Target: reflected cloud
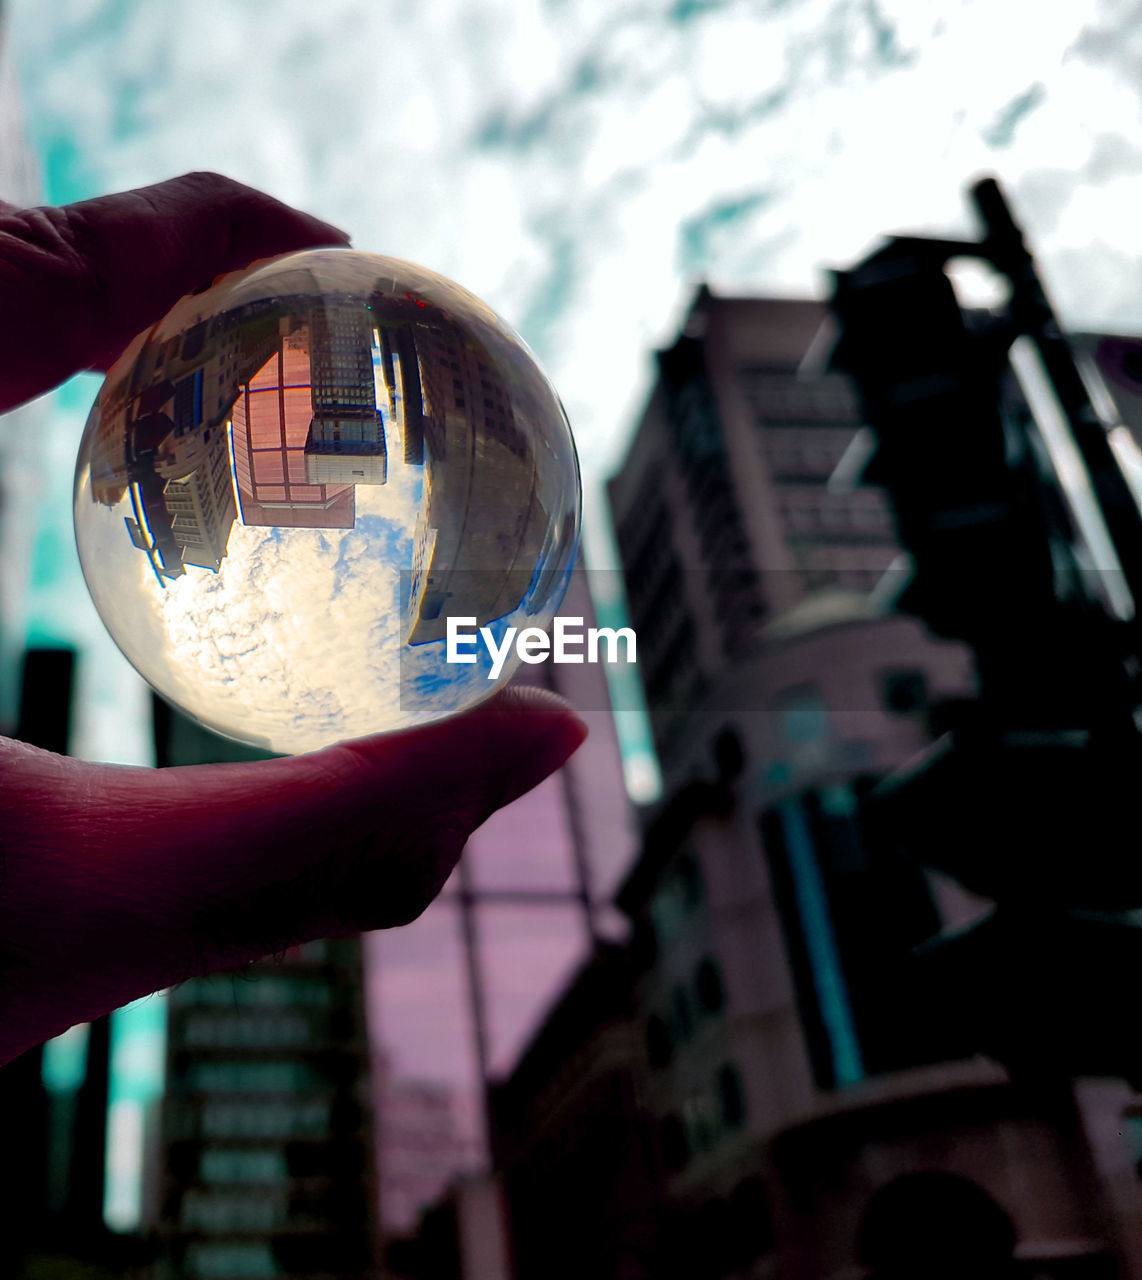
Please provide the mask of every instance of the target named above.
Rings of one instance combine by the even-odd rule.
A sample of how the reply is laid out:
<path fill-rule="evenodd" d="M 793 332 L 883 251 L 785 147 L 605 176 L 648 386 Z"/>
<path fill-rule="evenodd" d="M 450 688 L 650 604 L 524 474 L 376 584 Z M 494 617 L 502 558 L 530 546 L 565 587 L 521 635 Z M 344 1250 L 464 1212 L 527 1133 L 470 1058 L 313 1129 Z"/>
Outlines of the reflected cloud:
<path fill-rule="evenodd" d="M 332 741 L 451 714 L 491 693 L 487 660 L 460 667 L 443 661 L 447 616 L 475 617 L 481 626 L 546 625 L 558 605 L 574 555 L 579 519 L 578 473 L 569 429 L 558 398 L 521 340 L 474 295 L 420 267 L 346 249 L 287 255 L 222 280 L 204 294 L 185 299 L 130 347 L 108 376 L 87 423 L 77 474 L 75 517 L 81 563 L 100 614 L 128 658 L 158 691 L 219 732 L 280 751 L 306 750 Z"/>

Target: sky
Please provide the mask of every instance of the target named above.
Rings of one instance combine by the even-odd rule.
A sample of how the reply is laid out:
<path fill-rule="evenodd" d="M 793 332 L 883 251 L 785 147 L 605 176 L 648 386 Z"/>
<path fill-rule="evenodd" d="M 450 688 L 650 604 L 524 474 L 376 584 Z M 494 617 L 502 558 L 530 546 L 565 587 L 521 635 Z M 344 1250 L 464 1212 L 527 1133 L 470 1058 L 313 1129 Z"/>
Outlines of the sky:
<path fill-rule="evenodd" d="M 1069 0 L 1064 6 L 1010 0 L 566 0 L 328 0 L 319 7 L 300 0 L 146 0 L 9 0 L 9 56 L 49 203 L 59 203 L 156 181 L 197 167 L 222 171 L 349 229 L 358 247 L 412 260 L 453 278 L 491 304 L 532 346 L 560 392 L 574 427 L 584 474 L 586 547 L 598 567 L 613 563 L 601 483 L 620 464 L 651 382 L 653 348 L 670 343 L 700 280 L 728 293 L 821 294 L 826 267 L 852 264 L 888 232 L 972 233 L 963 188 L 984 172 L 999 176 L 1030 238 L 1063 321 L 1072 327 L 1142 331 L 1142 259 L 1135 230 L 1142 192 L 1142 5 L 1121 0 Z M 83 380 L 49 402 L 44 446 L 53 460 L 42 506 L 60 512 L 71 482 L 67 470 L 95 384 Z M 40 601 L 47 625 L 78 625 L 63 587 Z M 130 754 L 121 730 L 105 743 L 81 727 L 87 755 Z M 58 521 L 38 533 L 41 560 L 59 543 Z"/>

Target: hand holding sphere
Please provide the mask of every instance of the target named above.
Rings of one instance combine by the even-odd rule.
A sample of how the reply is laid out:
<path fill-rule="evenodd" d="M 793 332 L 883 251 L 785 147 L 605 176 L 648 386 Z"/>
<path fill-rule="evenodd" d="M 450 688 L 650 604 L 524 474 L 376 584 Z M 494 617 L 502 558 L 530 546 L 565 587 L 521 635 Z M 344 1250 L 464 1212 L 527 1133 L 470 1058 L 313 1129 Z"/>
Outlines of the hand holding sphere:
<path fill-rule="evenodd" d="M 236 965 L 305 939 L 400 923 L 418 915 L 443 884 L 471 831 L 502 805 L 536 785 L 575 750 L 586 730 L 559 698 L 506 690 L 465 715 L 260 764 L 151 770 L 87 764 L 0 739 L 0 826 L 5 878 L 0 904 L 0 977 L 3 981 L 0 1060 L 85 1019 L 196 973 Z M 6 303 L 0 315 L 0 407 L 9 408 L 49 389 L 81 368 L 108 368 L 133 339 L 192 291 L 259 258 L 346 242 L 341 232 L 217 175 L 194 174 L 149 188 L 61 208 L 0 211 L 0 275 Z M 136 556 L 151 573 L 144 528 L 137 547 L 120 518 L 123 555 Z M 210 569 L 185 564 L 183 581 Z"/>

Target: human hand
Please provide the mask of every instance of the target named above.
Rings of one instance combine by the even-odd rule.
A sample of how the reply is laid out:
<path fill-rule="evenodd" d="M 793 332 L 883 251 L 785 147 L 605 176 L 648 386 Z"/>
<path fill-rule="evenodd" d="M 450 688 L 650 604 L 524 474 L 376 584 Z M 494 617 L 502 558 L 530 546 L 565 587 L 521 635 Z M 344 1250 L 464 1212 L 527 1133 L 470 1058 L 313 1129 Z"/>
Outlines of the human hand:
<path fill-rule="evenodd" d="M 308 755 L 253 764 L 209 765 L 159 770 L 89 764 L 0 738 L 0 1063 L 83 1020 L 189 977 L 239 965 L 302 941 L 406 923 L 428 906 L 450 873 L 469 834 L 496 810 L 538 784 L 575 751 L 587 730 L 561 699 L 535 689 L 505 692 L 463 716 L 411 731 L 343 743 Z M 156 186 L 55 209 L 0 209 L 0 352 L 0 408 L 10 408 L 85 369 L 106 369 L 132 338 L 183 296 L 226 272 L 278 253 L 348 241 L 337 229 L 216 174 L 191 174 Z"/>
<path fill-rule="evenodd" d="M 208 286 L 217 276 L 275 254 L 326 245 L 349 245 L 346 233 L 259 192 L 213 173 L 193 173 L 152 186 L 64 206 L 20 209 L 0 201 L 0 412 L 38 395 L 82 370 L 106 371 L 136 335 L 162 317 L 179 298 Z"/>

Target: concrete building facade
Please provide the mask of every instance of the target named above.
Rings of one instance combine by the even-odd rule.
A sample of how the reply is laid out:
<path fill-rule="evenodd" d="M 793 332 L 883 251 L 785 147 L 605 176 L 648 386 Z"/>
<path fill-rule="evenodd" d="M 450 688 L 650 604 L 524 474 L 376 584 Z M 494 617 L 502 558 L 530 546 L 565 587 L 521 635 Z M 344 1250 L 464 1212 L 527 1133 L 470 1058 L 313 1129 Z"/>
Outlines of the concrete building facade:
<path fill-rule="evenodd" d="M 915 947 L 982 918 L 991 906 L 908 860 L 868 821 L 867 793 L 941 732 L 941 707 L 974 695 L 972 655 L 961 645 L 934 640 L 917 621 L 890 612 L 899 552 L 885 500 L 874 490 L 843 491 L 830 481 L 861 427 L 851 392 L 839 377 L 800 372 L 825 315 L 822 303 L 717 297 L 701 291 L 675 345 L 658 355 L 659 375 L 626 462 L 609 487 L 632 620 L 639 635 L 643 681 L 667 791 L 646 832 L 640 862 L 618 895 L 635 926 L 634 1008 L 642 1033 L 643 1096 L 657 1142 L 664 1195 L 676 1220 L 694 1223 L 694 1253 L 709 1276 L 839 1277 L 858 1273 L 855 1236 L 872 1196 L 896 1178 L 937 1171 L 983 1190 L 1014 1222 L 1021 1272 L 1043 1276 L 1136 1274 L 1137 1187 L 1123 1189 L 1131 1092 L 1120 1082 L 1112 1105 L 1105 1085 L 1061 1079 L 1041 1061 L 1026 1075 L 979 1051 L 970 1010 L 925 984 L 912 961 Z M 733 1260 L 718 1254 L 713 1226 L 745 1185 L 760 1195 L 754 1236 Z"/>

